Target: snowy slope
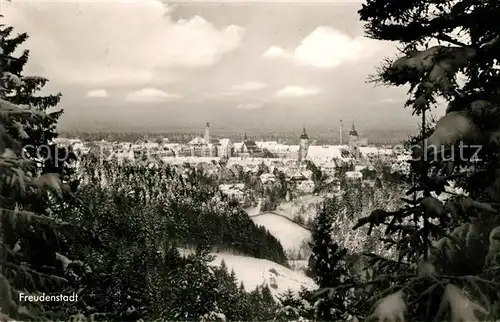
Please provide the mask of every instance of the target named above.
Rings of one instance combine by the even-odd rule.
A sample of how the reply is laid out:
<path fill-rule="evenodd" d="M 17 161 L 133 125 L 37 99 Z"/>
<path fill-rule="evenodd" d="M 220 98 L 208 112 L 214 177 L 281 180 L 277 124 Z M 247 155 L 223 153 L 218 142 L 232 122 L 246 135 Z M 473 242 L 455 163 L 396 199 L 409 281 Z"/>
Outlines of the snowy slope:
<path fill-rule="evenodd" d="M 238 282 L 243 282 L 246 291 L 253 291 L 257 286 L 268 285 L 273 295 L 276 296 L 290 289 L 297 293 L 303 286 L 309 289 L 313 289 L 317 287 L 313 280 L 302 273 L 294 271 L 274 262 L 267 260 L 244 256 L 221 253 L 210 253 L 216 257 L 212 263 L 212 265 L 220 266 L 222 259 L 230 271 L 234 269 Z M 192 250 L 178 248 L 181 253 L 186 255 L 194 251 Z"/>
<path fill-rule="evenodd" d="M 280 204 L 275 211 L 275 212 L 283 215 L 293 220 L 296 215 L 301 215 L 306 221 L 314 219 L 317 213 L 317 208 L 324 200 L 323 196 L 308 195 L 306 196 L 302 196 L 294 200 Z"/>
<path fill-rule="evenodd" d="M 298 260 L 290 259 L 289 261 L 288 259 L 288 264 L 291 270 L 303 273 L 307 272 L 309 261 L 308 259 Z"/>
<path fill-rule="evenodd" d="M 290 254 L 291 253 L 300 251 L 303 246 L 311 239 L 311 232 L 287 218 L 271 212 L 269 212 L 250 217 L 256 225 L 263 226 L 275 237 L 280 241 L 286 253 Z"/>
<path fill-rule="evenodd" d="M 261 211 L 262 199 L 259 199 L 258 203 L 256 207 L 252 207 L 245 209 L 245 210 L 250 217 L 257 215 L 262 212 Z"/>
<path fill-rule="evenodd" d="M 303 274 L 291 270 L 283 266 L 268 260 L 260 259 L 249 257 L 225 254 L 213 254 L 217 256 L 213 263 L 219 266 L 223 258 L 228 268 L 234 270 L 239 281 L 243 282 L 246 290 L 250 291 L 261 285 L 268 284 L 273 295 L 277 295 L 290 289 L 297 292 L 301 289 L 301 286 L 311 289 L 316 288 L 314 281 Z"/>

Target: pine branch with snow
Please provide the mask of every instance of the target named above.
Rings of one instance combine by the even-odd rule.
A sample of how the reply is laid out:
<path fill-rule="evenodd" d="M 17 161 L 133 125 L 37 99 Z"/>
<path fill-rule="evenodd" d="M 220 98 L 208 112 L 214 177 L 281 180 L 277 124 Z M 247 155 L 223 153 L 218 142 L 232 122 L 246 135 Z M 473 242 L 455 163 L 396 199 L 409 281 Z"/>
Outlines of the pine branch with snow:
<path fill-rule="evenodd" d="M 500 192 L 497 176 L 499 169 L 497 132 L 500 119 L 500 92 L 497 87 L 500 75 L 498 68 L 493 62 L 500 53 L 500 29 L 491 27 L 496 15 L 500 13 L 500 5 L 492 2 L 473 2 L 459 1 L 436 4 L 427 0 L 420 0 L 404 4 L 397 1 L 368 0 L 359 12 L 368 34 L 377 39 L 397 41 L 401 44 L 403 56 L 385 62 L 375 80 L 394 86 L 410 85 L 409 98 L 406 104 L 416 114 L 421 116 L 422 126 L 421 133 L 411 142 L 412 153 L 409 163 L 409 177 L 412 185 L 403 201 L 407 204 L 399 210 L 390 211 L 381 209 L 359 220 L 354 229 L 365 226 L 386 228 L 384 242 L 398 252 L 398 260 L 391 268 L 393 274 L 411 276 L 392 284 L 399 289 L 383 296 L 376 293 L 389 285 L 381 284 L 373 288 L 378 303 L 372 316 L 377 320 L 402 321 L 442 319 L 446 315 L 453 321 L 475 321 L 499 315 L 498 304 L 498 265 L 495 261 L 496 243 L 494 228 L 500 224 L 499 210 Z M 428 124 L 427 113 L 440 99 L 448 101 L 449 105 L 445 115 L 434 124 Z M 469 37 L 467 43 L 461 42 L 452 30 L 458 29 Z M 452 184 L 463 191 L 456 193 L 446 190 Z M 456 81 L 459 76 L 463 79 L 462 84 Z"/>
<path fill-rule="evenodd" d="M 61 196 L 61 183 L 56 175 L 47 173 L 40 177 L 36 165 L 36 160 L 27 157 L 24 153 L 24 145 L 40 141 L 40 130 L 30 132 L 30 128 L 53 123 L 54 115 L 47 114 L 34 105 L 30 105 L 27 101 L 16 101 L 11 94 L 23 92 L 31 81 L 19 75 L 27 58 L 26 54 L 18 58 L 10 56 L 18 44 L 23 42 L 27 36 L 23 34 L 13 38 L 8 38 L 13 29 L 0 24 L 0 86 L 0 246 L 0 282 L 1 286 L 0 307 L 2 314 L 17 319 L 30 319 L 39 318 L 38 314 L 31 314 L 35 307 L 30 304 L 19 303 L 19 292 L 32 293 L 63 291 L 69 284 L 71 279 L 82 278 L 67 270 L 68 266 L 84 266 L 82 262 L 69 259 L 61 253 L 67 252 L 66 246 L 71 243 L 90 242 L 89 235 L 78 226 L 47 215 L 38 208 L 39 202 L 51 191 Z M 43 315 L 48 304 L 36 307 L 37 312 Z"/>

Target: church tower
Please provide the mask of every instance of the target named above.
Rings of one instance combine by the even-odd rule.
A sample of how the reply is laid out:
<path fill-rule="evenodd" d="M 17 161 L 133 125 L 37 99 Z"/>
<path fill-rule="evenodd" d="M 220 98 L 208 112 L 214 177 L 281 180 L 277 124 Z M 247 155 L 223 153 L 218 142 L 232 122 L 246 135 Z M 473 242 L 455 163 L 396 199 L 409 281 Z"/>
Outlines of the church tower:
<path fill-rule="evenodd" d="M 303 132 L 300 137 L 299 144 L 298 161 L 299 163 L 303 161 L 307 158 L 307 156 L 309 145 L 309 138 L 306 132 L 305 126 L 303 129 Z"/>
<path fill-rule="evenodd" d="M 349 145 L 352 147 L 357 147 L 358 139 L 358 133 L 355 128 L 354 122 L 353 121 L 351 130 L 349 133 Z"/>
<path fill-rule="evenodd" d="M 204 135 L 204 142 L 205 144 L 209 144 L 210 142 L 210 124 L 208 121 L 206 124 Z"/>
<path fill-rule="evenodd" d="M 354 122 L 353 122 L 351 130 L 349 133 L 349 145 L 355 152 L 356 157 L 358 154 L 358 133 L 355 128 Z"/>

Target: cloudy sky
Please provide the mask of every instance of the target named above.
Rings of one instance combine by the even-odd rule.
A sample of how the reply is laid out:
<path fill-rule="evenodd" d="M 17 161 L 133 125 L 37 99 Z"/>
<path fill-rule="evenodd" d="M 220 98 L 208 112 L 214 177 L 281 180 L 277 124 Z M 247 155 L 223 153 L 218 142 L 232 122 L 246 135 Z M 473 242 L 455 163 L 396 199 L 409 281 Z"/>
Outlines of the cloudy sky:
<path fill-rule="evenodd" d="M 401 107 L 405 99 L 405 89 L 377 87 L 366 83 L 367 78 L 384 57 L 395 55 L 395 45 L 364 38 L 362 26 L 356 13 L 362 3 L 356 1 L 304 2 L 214 2 L 164 3 L 157 1 L 13 1 L 0 7 L 6 23 L 13 25 L 17 32 L 27 32 L 31 38 L 25 43 L 32 53 L 26 72 L 47 77 L 52 81 L 46 90 L 63 94 L 61 105 L 66 111 L 61 121 L 63 128 L 103 128 L 167 130 L 185 127 L 203 128 L 206 121 L 210 121 L 214 128 L 247 130 L 292 129 L 304 126 L 313 129 L 337 129 L 340 118 L 349 125 L 354 121 L 360 130 L 392 126 L 400 128 L 412 127 L 418 120 L 411 116 L 411 111 Z"/>

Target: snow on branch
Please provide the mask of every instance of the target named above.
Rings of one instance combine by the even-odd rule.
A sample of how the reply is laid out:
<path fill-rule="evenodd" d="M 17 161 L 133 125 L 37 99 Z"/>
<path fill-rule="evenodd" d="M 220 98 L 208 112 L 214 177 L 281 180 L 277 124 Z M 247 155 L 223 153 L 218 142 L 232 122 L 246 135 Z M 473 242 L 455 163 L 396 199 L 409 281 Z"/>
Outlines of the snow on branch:
<path fill-rule="evenodd" d="M 448 284 L 445 288 L 443 296 L 436 315 L 436 321 L 440 318 L 447 309 L 449 309 L 452 321 L 460 321 L 477 322 L 481 321 L 477 318 L 476 313 L 477 312 L 487 315 L 488 313 L 484 308 L 477 304 L 473 302 L 465 295 L 461 289 L 456 286 L 452 284 Z"/>
<path fill-rule="evenodd" d="M 434 46 L 421 51 L 414 51 L 394 61 L 390 67 L 386 68 L 382 76 L 384 80 L 396 85 L 402 85 L 407 83 L 414 84 L 424 79 L 429 83 L 425 86 L 434 86 L 446 91 L 449 91 L 453 89 L 452 79 L 459 70 L 467 65 L 470 60 L 476 56 L 476 49 L 469 47 L 456 47 Z"/>
<path fill-rule="evenodd" d="M 57 196 L 61 197 L 62 195 L 62 187 L 61 189 L 62 184 L 60 179 L 60 175 L 56 173 L 46 173 L 32 181 L 32 184 L 41 190 L 46 189 L 55 193 L 56 193 Z"/>

